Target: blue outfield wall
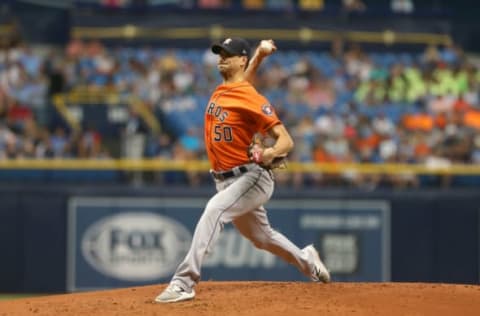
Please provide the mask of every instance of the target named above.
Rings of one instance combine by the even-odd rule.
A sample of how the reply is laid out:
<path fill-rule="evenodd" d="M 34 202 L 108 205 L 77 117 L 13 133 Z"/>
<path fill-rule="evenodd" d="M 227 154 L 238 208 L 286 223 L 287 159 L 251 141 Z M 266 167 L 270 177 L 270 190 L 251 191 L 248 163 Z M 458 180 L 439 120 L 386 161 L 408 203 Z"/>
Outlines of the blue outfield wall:
<path fill-rule="evenodd" d="M 198 189 L 187 188 L 79 186 L 12 186 L 0 187 L 0 292 L 39 292 L 51 293 L 167 282 L 188 247 L 194 227 L 205 203 L 213 193 L 213 187 Z M 477 190 L 461 191 L 400 191 L 366 192 L 322 189 L 298 191 L 278 189 L 268 207 L 271 224 L 300 246 L 313 242 L 320 249 L 325 260 L 330 265 L 335 281 L 377 281 L 479 283 L 479 225 L 480 195 Z M 205 262 L 202 278 L 218 280 L 307 280 L 299 272 L 269 254 L 255 249 L 235 231 L 231 225 L 227 225 L 215 249 Z"/>

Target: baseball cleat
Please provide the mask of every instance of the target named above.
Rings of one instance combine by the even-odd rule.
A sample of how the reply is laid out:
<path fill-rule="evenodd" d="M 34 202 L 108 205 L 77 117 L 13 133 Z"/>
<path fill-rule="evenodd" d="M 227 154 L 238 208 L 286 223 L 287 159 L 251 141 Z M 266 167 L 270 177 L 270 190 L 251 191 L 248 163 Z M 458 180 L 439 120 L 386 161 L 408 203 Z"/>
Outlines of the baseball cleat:
<path fill-rule="evenodd" d="M 328 270 L 322 261 L 320 257 L 318 252 L 313 245 L 313 244 L 304 247 L 302 251 L 306 252 L 309 257 L 313 260 L 314 266 L 311 277 L 311 280 L 317 282 L 329 283 L 331 279 L 330 274 Z"/>
<path fill-rule="evenodd" d="M 170 284 L 162 293 L 155 298 L 155 302 L 162 303 L 170 303 L 188 300 L 193 299 L 195 296 L 195 292 L 192 288 L 191 292 L 187 292 L 176 284 Z"/>

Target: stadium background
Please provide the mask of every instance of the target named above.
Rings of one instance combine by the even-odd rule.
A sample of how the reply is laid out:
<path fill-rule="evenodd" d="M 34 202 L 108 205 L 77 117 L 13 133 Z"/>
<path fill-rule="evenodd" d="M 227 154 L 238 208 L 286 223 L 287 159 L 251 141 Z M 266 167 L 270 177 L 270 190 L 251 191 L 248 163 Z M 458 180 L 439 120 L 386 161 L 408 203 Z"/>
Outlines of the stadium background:
<path fill-rule="evenodd" d="M 478 283 L 480 279 L 480 227 L 479 208 L 480 114 L 477 27 L 475 11 L 464 1 L 397 1 L 84 1 L 8 1 L 1 3 L 0 102 L 0 293 L 53 293 L 166 282 L 183 253 L 205 201 L 214 191 L 205 163 L 201 135 L 202 113 L 210 91 L 220 80 L 207 47 L 214 41 L 227 36 L 243 36 L 255 43 L 264 38 L 274 38 L 279 49 L 261 68 L 255 85 L 268 96 L 295 137 L 296 147 L 287 169 L 277 174 L 278 186 L 270 212 L 274 225 L 301 244 L 314 240 L 332 269 L 334 281 L 392 281 Z M 216 256 L 206 265 L 205 279 L 228 280 L 303 280 L 296 272 L 267 256 L 254 252 L 228 228 Z M 393 3 L 406 5 L 404 10 L 392 8 Z"/>

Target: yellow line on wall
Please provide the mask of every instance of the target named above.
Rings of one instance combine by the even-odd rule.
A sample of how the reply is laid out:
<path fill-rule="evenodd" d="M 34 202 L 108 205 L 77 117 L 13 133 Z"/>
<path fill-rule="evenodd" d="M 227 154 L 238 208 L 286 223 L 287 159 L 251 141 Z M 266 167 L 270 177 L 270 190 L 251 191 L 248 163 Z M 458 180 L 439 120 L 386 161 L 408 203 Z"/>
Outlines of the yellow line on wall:
<path fill-rule="evenodd" d="M 135 109 L 152 131 L 156 133 L 160 132 L 160 125 L 156 117 L 144 102 L 138 99 L 132 99 L 131 103 L 133 108 Z"/>
<path fill-rule="evenodd" d="M 80 125 L 79 123 L 73 115 L 69 112 L 64 99 L 61 95 L 55 95 L 53 98 L 53 103 L 57 110 L 63 117 L 67 122 L 72 129 L 76 131 L 80 130 Z"/>
<path fill-rule="evenodd" d="M 0 170 L 106 170 L 129 171 L 164 171 L 173 170 L 196 171 L 208 171 L 210 167 L 208 161 L 201 160 L 189 161 L 178 161 L 159 159 L 101 159 L 97 160 L 91 159 L 19 159 L 15 160 L 0 160 Z M 364 163 L 360 164 L 346 163 L 307 163 L 289 162 L 287 168 L 280 171 L 290 173 L 294 172 L 305 173 L 328 173 L 335 174 L 348 173 L 371 174 L 419 174 L 442 175 L 480 175 L 480 165 L 457 164 L 446 167 L 431 167 L 420 164 L 382 164 Z"/>
<path fill-rule="evenodd" d="M 452 41 L 451 37 L 446 34 L 425 33 L 419 32 L 396 32 L 386 29 L 375 32 L 342 30 L 334 31 L 323 30 L 304 27 L 293 29 L 265 28 L 230 28 L 219 25 L 211 25 L 207 27 L 171 28 L 151 28 L 132 25 L 127 25 L 119 27 L 76 27 L 72 28 L 72 37 L 76 38 L 93 39 L 111 39 L 115 38 L 122 39 L 126 38 L 132 39 L 218 39 L 227 36 L 238 36 L 250 39 L 256 39 L 271 38 L 277 40 L 284 40 L 305 42 L 318 41 L 329 41 L 339 36 L 343 36 L 352 41 L 387 44 L 401 43 L 406 44 L 444 44 Z"/>

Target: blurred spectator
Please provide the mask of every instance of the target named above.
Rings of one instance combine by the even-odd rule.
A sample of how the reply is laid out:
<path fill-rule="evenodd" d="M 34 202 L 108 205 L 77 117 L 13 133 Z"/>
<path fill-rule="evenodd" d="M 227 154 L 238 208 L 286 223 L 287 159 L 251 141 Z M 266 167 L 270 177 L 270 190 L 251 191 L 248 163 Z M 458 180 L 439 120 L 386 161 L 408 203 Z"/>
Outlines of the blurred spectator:
<path fill-rule="evenodd" d="M 146 136 L 148 132 L 148 129 L 143 121 L 135 110 L 130 110 L 130 114 L 126 124 L 125 129 L 123 135 L 123 156 L 130 159 L 139 159 L 144 156 L 145 149 L 146 143 Z"/>
<path fill-rule="evenodd" d="M 146 144 L 147 134 L 148 130 L 136 111 L 131 108 L 129 115 L 125 128 L 123 135 L 122 144 L 122 156 L 128 159 L 141 159 L 144 155 Z M 143 181 L 143 172 L 132 172 L 127 174 L 135 185 L 140 185 Z M 92 141 L 94 134 L 87 139 Z"/>
<path fill-rule="evenodd" d="M 391 10 L 396 13 L 404 13 L 408 14 L 413 13 L 414 9 L 414 5 L 412 0 L 391 0 L 390 7 L 391 5 Z"/>
<path fill-rule="evenodd" d="M 267 2 L 266 3 L 265 7 L 269 9 L 278 10 L 284 10 L 288 11 L 294 9 L 294 1 L 292 0 L 264 0 Z"/>
<path fill-rule="evenodd" d="M 429 45 L 425 50 L 421 58 L 421 62 L 427 66 L 434 68 L 441 59 L 440 54 L 436 46 L 434 45 Z"/>
<path fill-rule="evenodd" d="M 250 10 L 254 10 L 263 9 L 265 4 L 264 5 L 264 0 L 242 0 L 242 5 L 244 9 Z"/>
<path fill-rule="evenodd" d="M 44 65 L 45 69 L 45 73 L 48 78 L 48 85 L 47 96 L 51 98 L 56 94 L 63 92 L 66 89 L 64 73 L 65 68 L 66 68 L 61 59 L 53 54 L 52 53 L 46 61 Z"/>
<path fill-rule="evenodd" d="M 342 0 L 342 4 L 343 10 L 345 10 L 347 12 L 362 12 L 366 10 L 366 6 L 364 2 L 361 0 Z"/>
<path fill-rule="evenodd" d="M 66 131 L 61 127 L 57 127 L 53 134 L 50 138 L 50 142 L 52 149 L 54 157 L 64 157 L 64 153 L 65 154 L 68 141 Z"/>
<path fill-rule="evenodd" d="M 471 162 L 476 164 L 480 164 L 480 135 L 476 135 L 473 140 L 473 149 L 471 153 Z"/>
<path fill-rule="evenodd" d="M 392 136 L 395 132 L 395 126 L 393 122 L 387 117 L 386 117 L 384 113 L 379 113 L 372 121 L 372 126 L 374 131 L 378 134 L 385 137 Z"/>
<path fill-rule="evenodd" d="M 100 4 L 108 8 L 109 8 L 113 9 L 128 6 L 126 5 L 130 4 L 131 0 L 100 0 Z"/>
<path fill-rule="evenodd" d="M 170 159 L 172 152 L 172 139 L 168 134 L 164 133 L 160 133 L 160 135 L 153 135 L 152 137 L 153 139 L 148 142 L 148 146 L 146 149 L 146 157 L 154 157 L 166 159 Z"/>
<path fill-rule="evenodd" d="M 80 141 L 78 145 L 78 156 L 84 158 L 106 158 L 110 155 L 102 148 L 102 137 L 99 133 L 94 126 L 89 126 L 81 136 Z"/>
<path fill-rule="evenodd" d="M 7 116 L 7 119 L 11 127 L 18 131 L 20 131 L 23 129 L 23 125 L 25 120 L 32 117 L 33 115 L 31 109 L 15 100 L 14 99 L 9 108 Z"/>
<path fill-rule="evenodd" d="M 325 4 L 324 0 L 299 0 L 299 2 L 298 4 L 300 9 L 305 10 L 319 11 L 324 9 Z"/>
<path fill-rule="evenodd" d="M 4 159 L 9 157 L 8 156 L 9 152 L 9 148 L 15 144 L 16 142 L 16 137 L 14 133 L 4 124 L 0 122 L 0 158 Z"/>
<path fill-rule="evenodd" d="M 227 8 L 231 5 L 230 0 L 198 0 L 197 5 L 199 8 L 204 9 L 214 9 Z"/>

